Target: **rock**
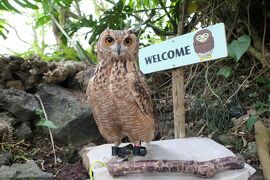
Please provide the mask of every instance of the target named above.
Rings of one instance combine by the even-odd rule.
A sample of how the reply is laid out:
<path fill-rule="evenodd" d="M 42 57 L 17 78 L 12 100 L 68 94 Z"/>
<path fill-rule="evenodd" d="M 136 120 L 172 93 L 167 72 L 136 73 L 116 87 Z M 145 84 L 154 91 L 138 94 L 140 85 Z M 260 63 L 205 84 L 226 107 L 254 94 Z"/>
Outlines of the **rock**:
<path fill-rule="evenodd" d="M 50 64 L 50 69 L 48 72 L 44 73 L 44 77 L 43 77 L 47 83 L 57 84 L 62 82 L 66 80 L 68 77 L 72 77 L 74 75 L 78 72 L 84 69 L 85 64 L 81 63 L 83 62 L 67 61 L 62 61 L 58 62 L 54 62 L 51 66 Z"/>
<path fill-rule="evenodd" d="M 88 83 L 92 76 L 93 77 L 95 71 L 95 67 L 93 66 L 88 66 L 86 70 L 83 70 L 77 73 L 74 78 L 73 78 L 69 84 L 69 87 L 73 88 L 71 89 L 81 90 L 85 93 L 88 85 Z"/>
<path fill-rule="evenodd" d="M 233 117 L 238 118 L 244 115 L 243 109 L 240 107 L 235 106 L 231 105 L 229 105 L 228 110 L 229 108 L 229 113 L 230 117 Z"/>
<path fill-rule="evenodd" d="M 23 85 L 21 80 L 10 80 L 12 81 L 8 81 L 7 80 L 6 85 L 8 88 L 13 88 L 24 91 L 25 89 L 24 85 Z"/>
<path fill-rule="evenodd" d="M 240 139 L 237 137 L 232 135 L 222 134 L 220 135 L 216 136 L 218 137 L 214 137 L 212 138 L 218 141 L 216 142 L 218 142 L 225 146 L 236 146 L 240 144 L 241 144 L 241 139 Z"/>
<path fill-rule="evenodd" d="M 0 60 L 0 79 L 4 82 L 8 81 L 9 80 L 14 80 L 15 78 L 18 79 L 18 75 L 16 74 L 19 72 L 21 64 L 23 64 L 23 62 L 25 62 L 23 58 L 12 56 L 8 57 L 1 57 Z M 15 77 L 16 75 L 17 77 Z"/>
<path fill-rule="evenodd" d="M 13 118 L 15 117 L 10 113 L 6 111 L 2 112 L 0 112 L 0 120 L 1 120 L 5 121 L 10 122 L 11 125 L 13 126 L 20 122 L 17 118 Z"/>
<path fill-rule="evenodd" d="M 18 179 L 25 180 L 30 179 L 49 180 L 53 180 L 53 174 L 49 173 L 46 173 L 41 170 L 33 160 L 31 160 L 23 164 L 16 163 L 9 166 L 1 166 L 0 169 L 0 175 L 1 179 L 9 180 L 12 179 Z"/>
<path fill-rule="evenodd" d="M 0 152 L 0 167 L 3 165 L 9 165 L 7 166 L 11 165 L 12 161 L 12 154 L 9 152 Z"/>
<path fill-rule="evenodd" d="M 29 126 L 29 122 L 25 122 L 21 123 L 19 127 L 17 129 L 15 133 L 16 136 L 20 139 L 26 139 L 30 137 L 32 133 L 32 131 L 30 127 Z"/>
<path fill-rule="evenodd" d="M 52 130 L 54 138 L 56 138 L 62 141 L 67 143 L 78 144 L 83 144 L 100 137 L 99 132 L 94 120 L 90 107 L 86 102 L 86 95 L 80 92 L 72 92 L 68 90 L 57 85 L 40 84 L 38 87 L 38 91 L 37 94 L 39 94 L 42 100 L 46 110 L 49 120 L 53 121 L 58 128 Z"/>
<path fill-rule="evenodd" d="M 35 116 L 35 113 L 36 109 L 40 108 L 38 101 L 37 101 L 33 95 L 22 91 L 11 88 L 12 89 L 0 89 L 0 109 L 6 110 L 7 111 L 11 113 L 22 122 L 28 121 L 32 120 Z"/>
<path fill-rule="evenodd" d="M 49 70 L 47 63 L 48 62 L 41 61 L 40 58 L 33 57 L 29 59 L 25 60 L 19 57 L 13 57 L 6 57 L 0 58 L 0 80 L 4 83 L 2 84 L 11 87 L 18 88 L 22 88 L 18 81 L 21 81 L 24 89 L 30 90 L 35 87 L 39 83 L 44 81 L 43 76 L 43 74 Z"/>
<path fill-rule="evenodd" d="M 253 142 L 249 142 L 247 145 L 247 147 L 243 152 L 243 154 L 247 155 L 245 156 L 249 156 L 253 157 L 257 156 L 257 152 L 256 143 L 255 141 L 251 141 Z"/>
<path fill-rule="evenodd" d="M 4 142 L 11 141 L 12 139 L 12 135 L 13 129 L 9 121 L 4 120 L 0 118 L 0 142 Z"/>

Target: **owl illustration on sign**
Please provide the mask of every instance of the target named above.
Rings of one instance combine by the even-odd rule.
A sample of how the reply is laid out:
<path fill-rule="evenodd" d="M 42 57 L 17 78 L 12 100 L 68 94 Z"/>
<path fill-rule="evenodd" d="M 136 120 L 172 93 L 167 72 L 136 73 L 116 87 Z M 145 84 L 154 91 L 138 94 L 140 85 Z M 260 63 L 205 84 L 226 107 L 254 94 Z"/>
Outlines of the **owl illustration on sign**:
<path fill-rule="evenodd" d="M 210 30 L 206 29 L 205 29 L 198 31 L 194 36 L 194 43 L 193 41 L 194 49 L 195 51 L 200 58 L 201 61 L 204 61 L 212 58 L 212 54 L 214 47 L 214 39 Z"/>

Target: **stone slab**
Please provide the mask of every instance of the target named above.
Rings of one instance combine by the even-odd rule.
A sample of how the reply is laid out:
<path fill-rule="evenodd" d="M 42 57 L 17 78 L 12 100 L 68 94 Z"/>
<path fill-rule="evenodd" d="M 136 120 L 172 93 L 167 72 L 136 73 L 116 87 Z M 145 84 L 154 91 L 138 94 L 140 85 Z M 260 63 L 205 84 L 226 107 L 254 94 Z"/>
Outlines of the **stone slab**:
<path fill-rule="evenodd" d="M 132 159 L 132 161 L 139 160 L 185 160 L 206 161 L 218 158 L 229 156 L 235 156 L 232 152 L 223 146 L 208 138 L 197 138 L 193 138 L 175 139 L 170 140 L 154 141 L 147 144 L 144 143 L 141 145 L 146 146 L 148 152 L 145 157 L 136 157 Z M 201 179 L 193 174 L 179 173 L 158 173 L 152 174 L 148 173 L 131 175 L 127 176 L 115 177 L 111 176 L 106 168 L 95 164 L 94 173 L 94 180 L 111 180 L 115 179 L 120 180 L 173 180 L 177 179 L 192 180 L 196 180 Z M 255 173 L 255 169 L 246 163 L 244 169 L 234 170 L 230 170 L 222 172 L 217 173 L 211 180 L 247 180 L 251 175 Z M 105 144 L 100 146 L 90 147 L 86 157 L 90 160 L 90 165 L 97 160 L 104 162 L 108 161 L 111 157 L 111 148 L 112 144 Z M 124 142 L 121 146 L 127 145 Z"/>

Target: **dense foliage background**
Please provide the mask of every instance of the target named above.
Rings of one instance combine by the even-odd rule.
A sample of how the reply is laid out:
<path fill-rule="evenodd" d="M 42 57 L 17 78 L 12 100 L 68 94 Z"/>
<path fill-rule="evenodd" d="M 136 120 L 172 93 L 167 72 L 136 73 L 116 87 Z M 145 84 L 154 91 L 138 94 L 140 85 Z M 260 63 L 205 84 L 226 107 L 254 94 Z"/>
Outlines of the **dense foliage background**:
<path fill-rule="evenodd" d="M 249 0 L 189 0 L 186 7 L 187 12 L 184 16 L 184 33 L 186 33 L 221 22 L 225 23 L 229 57 L 210 62 L 206 62 L 185 67 L 185 89 L 187 132 L 187 136 L 208 136 L 226 145 L 233 145 L 232 149 L 251 157 L 251 155 L 244 152 L 249 148 L 248 144 L 254 142 L 254 132 L 253 125 L 258 120 L 263 121 L 266 127 L 270 128 L 270 96 L 269 92 L 270 86 L 270 38 L 269 34 L 270 24 L 270 5 L 268 1 L 262 0 L 253 1 Z M 177 31 L 182 13 L 182 0 L 140 0 L 136 1 L 130 0 L 103 0 L 91 1 L 88 6 L 94 6 L 95 12 L 88 15 L 81 11 L 82 0 L 0 0 L 0 41 L 8 36 L 10 26 L 8 20 L 1 17 L 3 11 L 20 14 L 21 9 L 27 9 L 32 12 L 34 24 L 33 28 L 36 33 L 31 50 L 21 54 L 13 52 L 17 55 L 27 59 L 37 54 L 44 61 L 76 60 L 94 64 L 98 63 L 95 47 L 99 34 L 106 28 L 117 29 L 126 29 L 131 28 L 135 30 L 140 38 L 140 46 L 143 47 L 160 42 L 177 35 Z M 157 137 L 162 138 L 173 138 L 173 124 L 172 79 L 170 70 L 156 73 L 147 76 L 155 106 L 155 113 L 158 126 Z M 52 31 L 57 42 L 53 47 L 46 45 L 44 38 L 47 31 Z M 76 35 L 83 27 L 88 30 L 84 35 L 88 42 L 88 47 L 82 46 L 82 42 L 76 39 Z M 251 161 L 258 165 L 257 159 L 252 156 Z"/>
<path fill-rule="evenodd" d="M 225 23 L 227 37 L 229 57 L 209 63 L 203 63 L 186 67 L 185 87 L 187 92 L 186 103 L 188 119 L 199 121 L 201 117 L 208 122 L 208 130 L 221 133 L 228 130 L 232 125 L 231 117 L 239 117 L 245 114 L 247 109 L 255 108 L 260 111 L 247 120 L 248 130 L 252 129 L 254 123 L 259 116 L 269 113 L 269 99 L 267 91 L 270 87 L 269 71 L 270 47 L 270 38 L 267 34 L 270 16 L 267 2 L 263 0 L 257 1 L 209 0 L 194 0 L 187 3 L 184 26 L 184 32 L 189 32 L 221 22 Z M 97 63 L 95 47 L 99 34 L 106 28 L 117 29 L 126 29 L 131 28 L 136 31 L 141 40 L 141 48 L 167 39 L 176 36 L 182 10 L 180 6 L 182 2 L 178 0 L 165 1 L 161 0 L 142 0 L 138 1 L 126 0 L 106 0 L 94 1 L 88 5 L 95 5 L 95 13 L 86 16 L 81 10 L 81 0 L 52 0 L 48 1 L 38 0 L 33 1 L 23 0 L 16 0 L 12 1 L 2 0 L 0 4 L 1 11 L 8 11 L 14 13 L 20 13 L 20 8 L 27 8 L 33 11 L 35 28 L 45 29 L 53 32 L 57 42 L 52 53 L 44 53 L 48 47 L 44 42 L 44 34 L 36 35 L 32 50 L 19 55 L 26 57 L 36 54 L 46 61 L 70 59 L 86 61 L 94 64 Z M 149 76 L 149 82 L 153 84 L 153 95 L 156 105 L 157 116 L 162 119 L 167 112 L 172 112 L 171 81 L 171 74 L 167 72 L 161 72 Z M 89 48 L 83 49 L 79 41 L 72 36 L 83 27 L 89 29 L 84 38 L 89 40 Z M 5 39 L 8 35 L 8 29 L 9 23 L 1 17 L 0 32 L 1 38 Z M 159 120 L 164 125 L 167 121 Z"/>

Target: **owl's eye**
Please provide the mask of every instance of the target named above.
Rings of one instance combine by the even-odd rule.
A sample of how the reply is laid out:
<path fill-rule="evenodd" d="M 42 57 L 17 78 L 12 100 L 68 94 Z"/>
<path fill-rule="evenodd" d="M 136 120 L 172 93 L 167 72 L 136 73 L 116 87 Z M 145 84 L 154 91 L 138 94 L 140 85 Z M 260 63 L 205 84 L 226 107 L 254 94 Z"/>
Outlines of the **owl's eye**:
<path fill-rule="evenodd" d="M 203 35 L 206 40 L 209 36 L 209 34 L 208 33 L 204 33 Z"/>
<path fill-rule="evenodd" d="M 202 36 L 200 35 L 199 34 L 196 38 L 197 40 L 201 42 L 202 40 Z"/>
<path fill-rule="evenodd" d="M 110 46 L 113 44 L 114 40 L 111 36 L 109 36 L 105 38 L 105 43 Z"/>
<path fill-rule="evenodd" d="M 130 38 L 126 38 L 124 41 L 124 45 L 129 46 L 132 44 L 132 39 Z"/>

